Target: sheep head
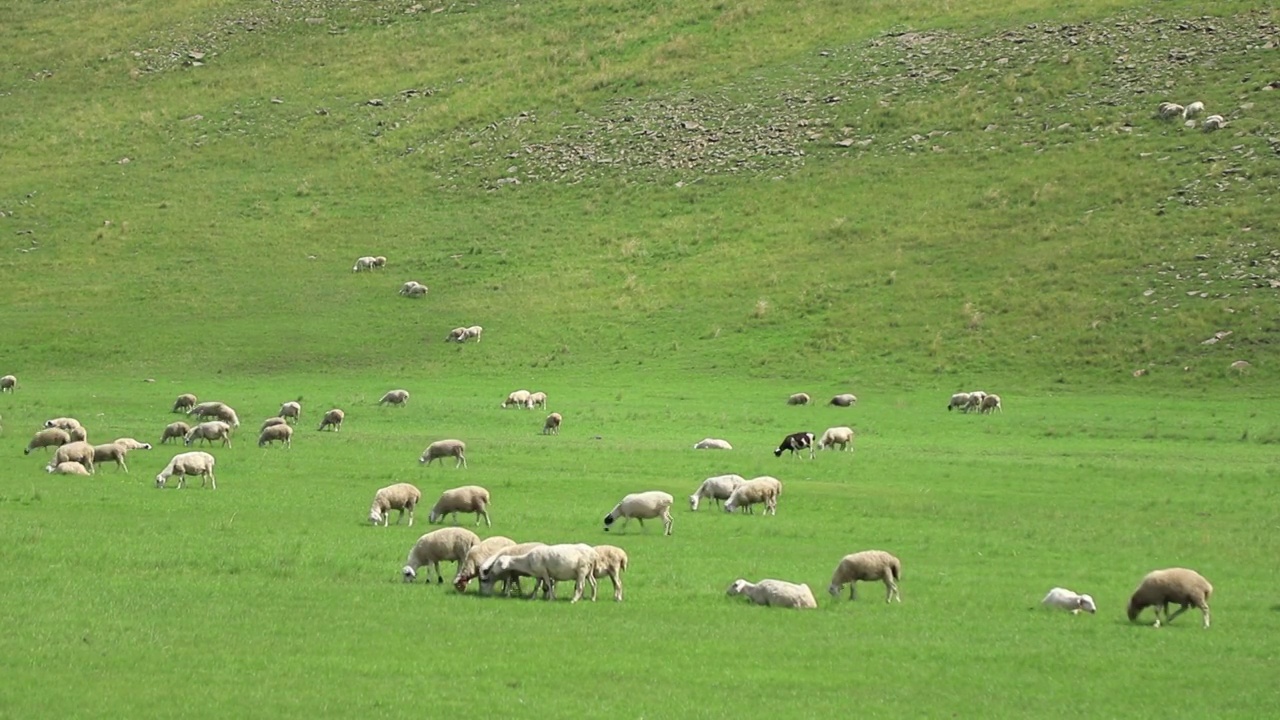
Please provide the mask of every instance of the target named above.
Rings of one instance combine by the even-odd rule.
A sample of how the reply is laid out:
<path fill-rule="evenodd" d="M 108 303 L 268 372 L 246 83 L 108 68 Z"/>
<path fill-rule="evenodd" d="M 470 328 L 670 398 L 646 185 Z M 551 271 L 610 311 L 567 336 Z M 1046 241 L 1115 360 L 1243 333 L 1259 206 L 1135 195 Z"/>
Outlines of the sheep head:
<path fill-rule="evenodd" d="M 404 582 L 413 582 L 416 578 L 416 570 L 412 567 L 407 565 L 403 567 L 402 572 Z"/>
<path fill-rule="evenodd" d="M 1078 609 L 1083 610 L 1092 614 L 1096 614 L 1096 606 L 1092 597 L 1087 594 L 1080 595 Z"/>

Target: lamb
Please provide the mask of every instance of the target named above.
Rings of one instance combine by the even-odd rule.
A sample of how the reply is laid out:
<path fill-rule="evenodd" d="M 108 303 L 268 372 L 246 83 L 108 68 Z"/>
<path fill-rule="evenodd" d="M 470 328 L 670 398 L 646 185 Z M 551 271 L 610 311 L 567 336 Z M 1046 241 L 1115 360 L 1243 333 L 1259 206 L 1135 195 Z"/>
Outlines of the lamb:
<path fill-rule="evenodd" d="M 83 441 L 73 441 L 58 447 L 48 467 L 55 467 L 66 462 L 75 462 L 81 464 L 91 474 L 95 472 L 95 447 Z"/>
<path fill-rule="evenodd" d="M 224 422 L 215 420 L 201 423 L 190 430 L 184 438 L 184 445 L 191 446 L 197 439 L 211 444 L 215 440 L 220 440 L 223 446 L 227 447 L 231 446 L 230 434 L 231 426 Z"/>
<path fill-rule="evenodd" d="M 1207 117 L 1205 119 L 1202 123 L 1202 129 L 1207 132 L 1217 130 L 1227 126 L 1227 122 L 1223 116 L 1215 114 Z"/>
<path fill-rule="evenodd" d="M 271 426 L 282 425 L 288 425 L 286 418 L 275 416 L 265 419 L 260 427 L 260 432 Z"/>
<path fill-rule="evenodd" d="M 523 595 L 520 578 L 529 576 L 515 569 L 508 568 L 501 572 L 494 572 L 492 568 L 498 557 L 510 555 L 523 555 L 535 548 L 545 546 L 540 542 L 528 542 L 502 548 L 493 553 L 489 558 L 481 562 L 477 576 L 481 578 L 480 591 L 482 595 L 491 595 L 496 581 L 502 581 L 504 585 L 504 595 L 510 596 L 513 586 L 518 594 Z M 535 594 L 541 582 L 537 581 L 534 590 Z"/>
<path fill-rule="evenodd" d="M 81 423 L 74 418 L 66 417 L 59 417 L 48 420 L 44 423 L 44 428 L 58 428 L 68 432 L 82 427 Z"/>
<path fill-rule="evenodd" d="M 480 343 L 483 330 L 483 326 L 470 326 L 465 329 L 465 335 L 460 342 L 465 342 L 466 340 L 474 338 L 478 344 Z"/>
<path fill-rule="evenodd" d="M 807 584 L 797 584 L 774 579 L 764 579 L 755 584 L 741 578 L 734 581 L 725 593 L 730 596 L 745 595 L 752 603 L 767 606 L 783 607 L 799 609 L 813 609 L 818 606 L 811 590 Z"/>
<path fill-rule="evenodd" d="M 434 460 L 451 456 L 456 458 L 455 468 L 467 466 L 465 455 L 466 444 L 462 441 L 455 439 L 446 439 L 431 443 L 424 451 L 420 458 L 420 464 L 430 465 Z"/>
<path fill-rule="evenodd" d="M 560 413 L 556 412 L 552 412 L 545 418 L 542 434 L 554 434 L 558 435 L 560 426 L 562 422 L 562 417 Z"/>
<path fill-rule="evenodd" d="M 538 407 L 545 409 L 547 401 L 547 396 L 545 392 L 531 392 L 525 404 L 526 408 L 531 409 Z"/>
<path fill-rule="evenodd" d="M 744 477 L 734 474 L 709 477 L 702 482 L 694 494 L 689 496 L 691 511 L 697 511 L 702 498 L 712 499 L 716 505 L 720 506 L 720 501 L 729 499 L 734 491 L 746 481 Z"/>
<path fill-rule="evenodd" d="M 266 427 L 260 433 L 258 440 L 258 446 L 262 447 L 277 441 L 281 442 L 283 446 L 291 448 L 291 440 L 293 432 L 292 426 L 285 424 L 278 424 Z"/>
<path fill-rule="evenodd" d="M 401 389 L 397 389 L 386 392 L 380 399 L 378 403 L 380 405 L 388 404 L 402 407 L 406 405 L 410 395 L 408 391 Z"/>
<path fill-rule="evenodd" d="M 17 378 L 13 375 L 6 375 L 0 378 L 0 392 L 7 392 L 11 393 L 15 391 L 17 386 Z"/>
<path fill-rule="evenodd" d="M 788 398 L 787 403 L 789 405 L 809 405 L 811 401 L 810 395 L 802 392 L 793 394 Z"/>
<path fill-rule="evenodd" d="M 1186 110 L 1183 106 L 1175 103 L 1167 102 L 1163 102 L 1158 106 L 1157 113 L 1158 117 L 1162 119 L 1168 119 L 1183 116 Z"/>
<path fill-rule="evenodd" d="M 526 407 L 531 394 L 528 390 L 518 390 L 510 393 L 502 404 L 502 408 L 512 407 Z"/>
<path fill-rule="evenodd" d="M 77 462 L 65 462 L 54 466 L 51 465 L 46 467 L 47 472 L 54 474 L 67 475 L 74 475 L 89 476 L 90 474 L 83 465 Z"/>
<path fill-rule="evenodd" d="M 186 422 L 175 422 L 168 425 L 164 428 L 161 440 L 161 444 L 165 444 L 171 439 L 175 439 L 184 438 L 190 432 L 191 428 Z"/>
<path fill-rule="evenodd" d="M 732 445 L 727 441 L 722 439 L 712 438 L 705 438 L 693 445 L 693 449 L 713 449 L 732 450 Z"/>
<path fill-rule="evenodd" d="M 1208 580 L 1194 570 L 1183 568 L 1170 568 L 1152 572 L 1146 575 L 1131 597 L 1127 609 L 1128 619 L 1132 622 L 1136 621 L 1141 611 L 1147 607 L 1153 607 L 1156 619 L 1153 627 L 1160 628 L 1162 623 L 1167 624 L 1190 607 L 1195 606 L 1201 611 L 1204 629 L 1210 628 L 1210 610 L 1208 602 L 1213 590 Z M 1181 607 L 1170 616 L 1167 609 L 1171 602 Z"/>
<path fill-rule="evenodd" d="M 471 579 L 479 576 L 482 565 L 499 551 L 516 545 L 515 540 L 502 536 L 493 536 L 484 540 L 470 549 L 464 559 L 459 565 L 453 583 L 456 592 L 464 592 Z"/>
<path fill-rule="evenodd" d="M 400 296 L 415 297 L 420 297 L 425 296 L 428 292 L 428 287 L 412 280 L 404 283 L 398 293 Z"/>
<path fill-rule="evenodd" d="M 1092 614 L 1096 614 L 1096 606 L 1092 597 L 1087 594 L 1078 594 L 1070 590 L 1059 587 L 1053 587 L 1041 602 L 1042 605 L 1070 611 L 1073 615 L 1078 614 L 1083 610 Z"/>
<path fill-rule="evenodd" d="M 192 451 L 175 455 L 168 464 L 156 477 L 156 488 L 164 488 L 169 477 L 179 475 L 178 488 L 183 489 L 186 483 L 186 477 L 199 475 L 202 479 L 200 487 L 204 487 L 206 480 L 210 483 L 212 489 L 216 490 L 216 480 L 214 473 L 215 458 L 209 453 L 201 451 Z"/>
<path fill-rule="evenodd" d="M 115 442 L 106 444 L 94 446 L 93 458 L 96 465 L 110 461 L 115 461 L 118 467 L 127 473 L 129 472 L 125 461 L 128 452 L 128 448 Z"/>
<path fill-rule="evenodd" d="M 723 506 L 723 510 L 728 513 L 732 513 L 740 508 L 744 508 L 748 514 L 753 514 L 753 505 L 761 503 L 765 503 L 765 509 L 763 514 L 776 516 L 777 503 L 782 490 L 782 486 L 780 481 L 770 476 L 761 476 L 745 482 L 734 490 Z"/>
<path fill-rule="evenodd" d="M 840 407 L 849 407 L 854 405 L 858 402 L 856 396 L 850 393 L 834 395 L 828 404 Z"/>
<path fill-rule="evenodd" d="M 128 450 L 151 450 L 153 446 L 149 443 L 144 443 L 129 437 L 125 437 L 123 438 L 119 438 L 113 441 L 116 444 L 121 445 Z"/>
<path fill-rule="evenodd" d="M 181 412 L 185 413 L 191 410 L 196 404 L 198 399 L 195 394 L 185 393 L 178 396 L 174 403 L 171 413 L 176 413 Z"/>
<path fill-rule="evenodd" d="M 649 491 L 626 495 L 604 518 L 604 528 L 607 533 L 618 518 L 623 518 L 622 530 L 626 527 L 633 518 L 639 520 L 641 527 L 644 527 L 644 519 L 662 518 L 664 528 L 664 535 L 672 535 L 672 516 L 670 510 L 674 500 L 670 494 L 662 491 Z"/>
<path fill-rule="evenodd" d="M 811 460 L 814 456 L 814 446 L 813 448 L 814 435 L 812 432 L 804 431 L 791 434 L 786 436 L 778 448 L 774 450 L 775 457 L 780 457 L 784 451 L 790 451 L 793 458 L 796 457 L 796 452 L 805 448 L 809 448 L 809 456 Z"/>
<path fill-rule="evenodd" d="M 417 576 L 417 568 L 429 565 L 435 570 L 437 584 L 445 582 L 438 566 L 441 561 L 454 561 L 460 565 L 473 547 L 481 542 L 479 537 L 473 532 L 464 528 L 450 527 L 436 530 L 422 535 L 411 549 L 407 557 L 406 564 L 401 570 L 405 582 L 413 582 Z"/>
<path fill-rule="evenodd" d="M 830 595 L 838 598 L 844 584 L 850 584 L 850 600 L 856 599 L 856 582 L 882 580 L 886 587 L 886 604 L 895 598 L 901 603 L 901 598 L 898 585 L 901 575 L 901 564 L 899 559 L 890 553 L 879 550 L 867 550 L 845 556 L 839 563 L 833 574 L 829 588 Z"/>
<path fill-rule="evenodd" d="M 966 392 L 952 394 L 947 409 L 949 411 L 959 408 L 962 412 L 967 412 L 969 406 L 970 394 Z"/>
<path fill-rule="evenodd" d="M 573 580 L 575 584 L 574 593 L 570 602 L 575 603 L 581 599 L 586 584 L 591 584 L 593 597 L 596 595 L 597 585 L 594 573 L 596 562 L 596 553 L 591 546 L 583 544 L 562 544 L 537 547 L 522 555 L 504 555 L 497 557 L 487 569 L 489 576 L 512 572 L 525 574 L 539 579 L 544 587 L 544 599 L 555 600 L 555 582 L 562 580 Z M 493 581 L 482 574 L 481 581 L 491 586 Z M 536 591 L 529 599 L 536 597 Z"/>
<path fill-rule="evenodd" d="M 373 256 L 362 256 L 357 259 L 353 267 L 352 272 L 358 272 L 366 270 L 371 270 L 377 266 L 377 258 Z"/>
<path fill-rule="evenodd" d="M 290 401 L 282 404 L 277 416 L 283 418 L 287 421 L 291 418 L 296 422 L 300 420 L 301 406 L 299 402 L 295 401 Z"/>
<path fill-rule="evenodd" d="M 627 569 L 629 562 L 629 557 L 623 549 L 610 545 L 598 545 L 593 547 L 596 557 L 593 570 L 593 578 L 600 579 L 609 576 L 614 589 L 614 600 L 620 603 L 623 599 L 623 591 L 621 575 Z M 592 601 L 596 600 L 595 592 L 593 587 Z"/>
<path fill-rule="evenodd" d="M 832 448 L 837 445 L 843 450 L 853 451 L 854 431 L 846 426 L 839 426 L 826 429 L 818 443 L 818 450 Z"/>
<path fill-rule="evenodd" d="M 40 448 L 59 447 L 68 443 L 72 442 L 68 432 L 60 428 L 46 428 L 35 433 L 24 450 L 24 455 L 29 455 L 33 449 Z"/>
<path fill-rule="evenodd" d="M 988 394 L 983 399 L 979 409 L 982 414 L 989 414 L 995 411 L 1002 412 L 1001 399 L 998 394 Z"/>
<path fill-rule="evenodd" d="M 399 510 L 397 525 L 401 522 L 407 509 L 409 517 L 409 526 L 413 526 L 414 518 L 414 511 L 421 498 L 421 492 L 414 485 L 407 483 L 398 483 L 378 489 L 369 510 L 369 521 L 375 525 L 380 523 L 385 527 L 389 526 L 389 510 Z"/>
<path fill-rule="evenodd" d="M 438 520 L 442 522 L 447 515 L 452 514 L 454 522 L 457 525 L 459 512 L 475 513 L 477 527 L 482 517 L 487 527 L 491 527 L 491 521 L 486 507 L 491 504 L 490 494 L 488 490 L 479 486 L 463 486 L 443 491 L 429 514 L 428 522 L 433 524 Z"/>
<path fill-rule="evenodd" d="M 334 432 L 340 431 L 341 426 L 345 418 L 345 414 L 343 410 L 335 408 L 326 412 L 318 429 L 320 432 L 328 428 L 332 428 Z"/>

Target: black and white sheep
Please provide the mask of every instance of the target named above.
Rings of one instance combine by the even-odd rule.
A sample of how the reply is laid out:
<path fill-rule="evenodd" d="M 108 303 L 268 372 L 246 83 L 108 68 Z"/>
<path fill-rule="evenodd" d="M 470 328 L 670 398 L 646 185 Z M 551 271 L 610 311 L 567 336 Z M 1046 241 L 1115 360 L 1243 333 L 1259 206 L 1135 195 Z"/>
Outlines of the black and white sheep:
<path fill-rule="evenodd" d="M 410 395 L 409 391 L 402 389 L 395 389 L 387 392 L 381 397 L 378 403 L 380 405 L 388 404 L 402 407 L 406 405 Z"/>
<path fill-rule="evenodd" d="M 856 599 L 856 582 L 861 581 L 883 581 L 886 587 L 886 604 L 896 598 L 901 603 L 898 582 L 901 578 L 901 563 L 899 559 L 886 551 L 878 550 L 867 550 L 847 555 L 839 562 L 833 574 L 829 588 L 830 595 L 838 598 L 844 584 L 850 585 L 850 600 Z"/>
<path fill-rule="evenodd" d="M 1227 126 L 1227 120 L 1221 115 L 1214 114 L 1207 117 L 1205 119 L 1202 123 L 1202 129 L 1207 132 L 1221 129 Z"/>
<path fill-rule="evenodd" d="M 786 436 L 779 446 L 774 452 L 775 457 L 779 457 L 786 451 L 790 451 L 794 459 L 797 452 L 806 448 L 809 450 L 809 456 L 811 460 L 814 456 L 814 435 L 812 432 L 804 431 L 791 434 Z"/>
<path fill-rule="evenodd" d="M 967 412 L 969 408 L 970 394 L 966 392 L 960 392 L 952 395 L 947 406 L 947 410 L 950 411 L 954 409 L 958 409 L 962 412 Z"/>
<path fill-rule="evenodd" d="M 1002 407 L 1000 395 L 995 394 L 987 394 L 982 401 L 979 410 L 983 414 L 989 414 L 998 411 L 1002 412 Z"/>
<path fill-rule="evenodd" d="M 1156 618 L 1154 628 L 1170 622 L 1193 605 L 1201 611 L 1204 629 L 1210 628 L 1210 609 L 1208 604 L 1213 588 L 1209 581 L 1196 571 L 1184 568 L 1171 568 L 1154 571 L 1146 575 L 1131 597 L 1127 609 L 1128 620 L 1135 622 L 1144 608 L 1153 607 Z M 1168 611 L 1168 604 L 1176 604 L 1181 607 L 1171 615 Z"/>
<path fill-rule="evenodd" d="M 721 501 L 729 499 L 734 491 L 746 481 L 742 476 L 735 474 L 727 474 L 707 478 L 700 484 L 695 493 L 689 496 L 690 507 L 692 511 L 697 511 L 702 498 L 711 499 L 719 506 Z"/>
<path fill-rule="evenodd" d="M 764 579 L 755 583 L 740 578 L 734 581 L 726 591 L 726 595 L 733 596 L 741 595 L 747 597 L 752 603 L 767 606 L 801 609 L 812 609 L 818 606 L 811 590 L 807 584 L 799 584 L 773 579 Z"/>
<path fill-rule="evenodd" d="M 660 491 L 649 491 L 627 495 L 603 518 L 606 533 L 618 518 L 625 519 L 620 529 L 625 529 L 631 519 L 637 519 L 643 529 L 645 519 L 662 518 L 665 535 L 671 535 L 673 519 L 670 511 L 674 501 L 673 497 L 668 493 Z"/>
<path fill-rule="evenodd" d="M 449 489 L 442 492 L 429 514 L 428 523 L 443 522 L 446 516 L 452 514 L 454 523 L 458 524 L 458 512 L 475 513 L 477 527 L 482 517 L 487 527 L 491 527 L 491 521 L 487 509 L 491 502 L 490 494 L 488 490 L 482 487 L 472 485 Z"/>
<path fill-rule="evenodd" d="M 24 450 L 24 455 L 29 455 L 35 448 L 42 448 L 59 447 L 72 441 L 68 432 L 60 428 L 45 428 L 35 433 Z"/>
<path fill-rule="evenodd" d="M 166 466 L 156 477 L 156 488 L 164 488 L 168 479 L 175 474 L 179 477 L 178 485 L 179 489 L 185 488 L 187 476 L 201 476 L 201 488 L 208 481 L 212 489 L 216 490 L 216 479 L 214 475 L 215 458 L 211 454 L 201 451 L 192 451 L 175 455 Z"/>
<path fill-rule="evenodd" d="M 820 438 L 817 447 L 820 450 L 832 448 L 838 445 L 843 450 L 852 451 L 855 434 L 853 429 L 846 426 L 839 426 L 827 429 Z"/>
<path fill-rule="evenodd" d="M 727 513 L 732 513 L 743 508 L 747 514 L 754 514 L 753 505 L 764 503 L 765 507 L 763 515 L 772 515 L 776 516 L 778 500 L 782 490 L 782 484 L 778 479 L 770 476 L 761 476 L 744 482 L 733 491 L 723 506 L 723 510 Z"/>
<path fill-rule="evenodd" d="M 405 582 L 411 582 L 417 578 L 417 569 L 424 566 L 430 566 L 435 571 L 437 583 L 443 583 L 444 579 L 440 572 L 439 563 L 443 561 L 451 561 L 461 564 L 470 550 L 482 541 L 475 533 L 467 529 L 458 527 L 446 527 L 424 534 L 417 541 L 408 554 L 402 573 Z"/>
<path fill-rule="evenodd" d="M 456 439 L 446 439 L 431 443 L 422 454 L 419 461 L 421 465 L 430 465 L 434 460 L 449 457 L 456 457 L 455 467 L 466 467 L 467 463 L 465 455 L 466 446 L 463 441 Z"/>
<path fill-rule="evenodd" d="M 335 432 L 339 432 L 345 418 L 345 412 L 338 408 L 334 408 L 326 412 L 318 429 L 320 431 L 330 428 Z"/>
<path fill-rule="evenodd" d="M 407 510 L 409 518 L 409 526 L 413 526 L 415 506 L 421 501 L 421 491 L 413 485 L 408 483 L 398 483 L 378 489 L 369 509 L 369 521 L 375 525 L 380 524 L 386 528 L 389 524 L 389 511 L 398 509 L 397 526 L 401 522 Z"/>

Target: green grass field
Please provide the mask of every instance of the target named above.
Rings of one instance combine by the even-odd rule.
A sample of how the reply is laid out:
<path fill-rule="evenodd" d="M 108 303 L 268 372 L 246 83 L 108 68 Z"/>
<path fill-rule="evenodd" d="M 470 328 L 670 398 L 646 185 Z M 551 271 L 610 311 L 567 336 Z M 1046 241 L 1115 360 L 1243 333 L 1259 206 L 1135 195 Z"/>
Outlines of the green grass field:
<path fill-rule="evenodd" d="M 415 716 L 515 710 L 567 717 L 863 714 L 878 717 L 1270 717 L 1280 700 L 1274 639 L 1280 626 L 1275 343 L 1279 342 L 1279 15 L 1267 2 L 979 2 L 622 3 L 610 0 L 453 4 L 321 0 L 19 3 L 0 25 L 0 373 L 18 376 L 17 392 L 0 394 L 0 718 L 177 716 Z M 370 528 L 366 510 L 377 487 L 413 481 L 429 505 L 443 488 L 479 483 L 493 493 L 493 533 L 523 541 L 617 543 L 631 555 L 624 602 L 550 603 L 482 597 L 399 577 L 406 553 L 429 525 Z M 128 435 L 155 444 L 181 392 L 234 405 L 245 425 L 217 456 L 218 489 L 155 490 L 154 477 L 178 448 L 157 445 L 87 478 L 46 475 L 47 451 L 20 452 L 47 418 L 76 416 L 96 443 Z M 1171 565 L 1197 568 L 1214 584 L 1212 629 L 1201 630 L 1195 610 L 1161 630 L 1127 622 L 1123 607 L 1143 573 Z M 685 499 L 708 475 L 776 475 L 785 487 L 776 518 L 689 510 Z M 825 593 L 840 557 L 870 547 L 891 550 L 903 560 L 902 604 L 884 605 L 882 586 L 861 585 L 856 603 Z M 624 494 L 652 488 L 677 497 L 674 532 L 603 533 L 600 519 Z M 808 582 L 821 606 L 809 613 L 754 607 L 723 592 L 736 577 Z M 856 452 L 773 458 L 784 434 L 848 424 L 858 431 Z M 294 398 L 305 407 L 292 449 L 255 447 L 257 424 Z M 560 436 L 541 436 L 543 412 L 498 408 L 507 392 L 542 389 L 566 419 Z M 1201 101 L 1228 124 L 1216 133 L 1153 117 L 1161 101 Z M 950 393 L 978 388 L 1001 394 L 1005 412 L 982 417 L 945 411 Z M 466 440 L 470 468 L 418 467 L 423 447 L 445 436 Z M 1055 584 L 1094 595 L 1099 614 L 1077 617 L 1036 606 Z M 481 344 L 442 342 L 453 326 L 483 324 Z M 328 407 L 348 412 L 340 434 L 315 431 Z M 386 270 L 351 273 L 359 255 L 387 255 Z M 396 386 L 413 393 L 405 409 L 375 405 Z M 691 450 L 708 435 L 731 440 L 732 452 Z M 420 301 L 395 295 L 410 278 L 431 287 Z M 838 392 L 857 393 L 856 408 L 824 406 Z M 796 391 L 815 396 L 810 408 L 783 404 Z"/>

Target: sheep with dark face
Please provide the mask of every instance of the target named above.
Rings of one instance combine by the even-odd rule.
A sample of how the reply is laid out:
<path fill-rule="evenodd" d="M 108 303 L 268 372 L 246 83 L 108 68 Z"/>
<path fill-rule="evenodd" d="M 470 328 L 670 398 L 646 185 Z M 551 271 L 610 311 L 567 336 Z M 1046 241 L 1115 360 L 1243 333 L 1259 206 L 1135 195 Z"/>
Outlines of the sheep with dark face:
<path fill-rule="evenodd" d="M 665 535 L 672 535 L 672 518 L 670 510 L 674 501 L 673 497 L 668 493 L 658 490 L 626 495 L 604 518 L 605 532 L 609 531 L 614 522 L 620 518 L 624 519 L 621 529 L 625 529 L 631 518 L 637 519 L 643 529 L 645 519 L 662 518 Z"/>
<path fill-rule="evenodd" d="M 1183 612 L 1193 606 L 1201 610 L 1204 629 L 1210 628 L 1210 610 L 1208 602 L 1213 590 L 1208 580 L 1194 570 L 1183 568 L 1170 568 L 1151 572 L 1145 576 L 1129 601 L 1126 614 L 1131 622 L 1135 622 L 1142 611 L 1148 607 L 1154 608 L 1155 618 L 1154 627 L 1159 628 L 1163 623 L 1167 624 Z M 1181 607 L 1171 615 L 1167 612 L 1169 604 L 1176 604 Z"/>
<path fill-rule="evenodd" d="M 24 455 L 29 455 L 33 449 L 40 448 L 60 447 L 73 441 L 68 432 L 60 428 L 46 428 L 35 433 L 24 450 Z"/>
<path fill-rule="evenodd" d="M 779 457 L 786 451 L 790 451 L 793 458 L 796 457 L 796 452 L 808 448 L 810 460 L 814 457 L 814 433 L 805 431 L 791 434 L 786 436 L 778 448 L 774 450 L 775 457 Z"/>

